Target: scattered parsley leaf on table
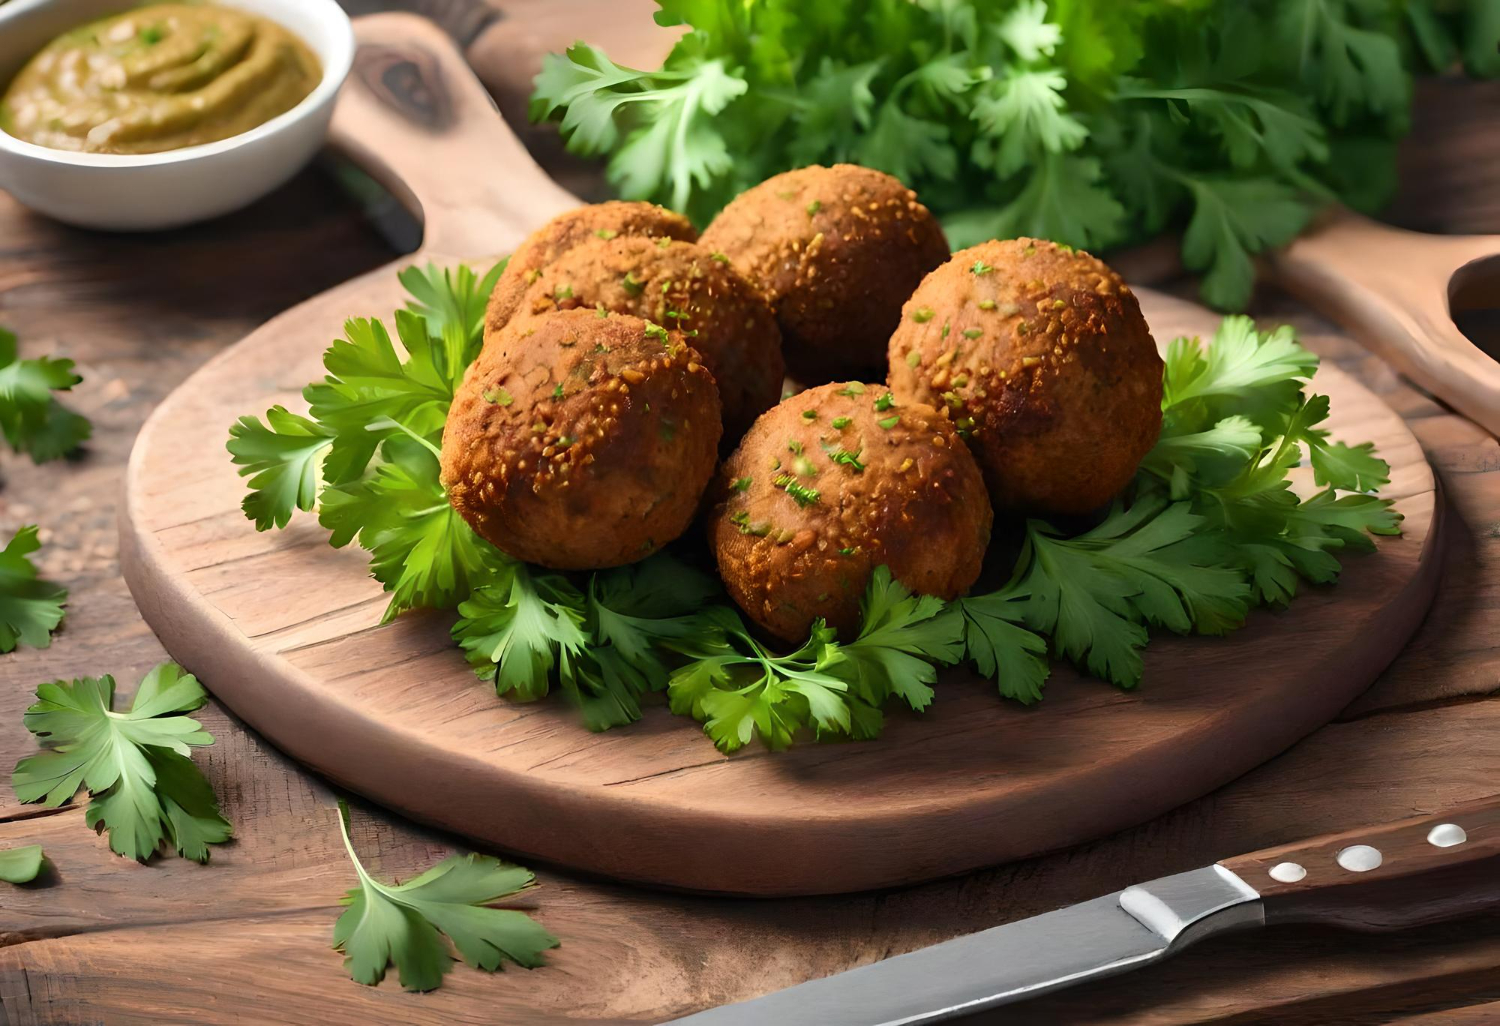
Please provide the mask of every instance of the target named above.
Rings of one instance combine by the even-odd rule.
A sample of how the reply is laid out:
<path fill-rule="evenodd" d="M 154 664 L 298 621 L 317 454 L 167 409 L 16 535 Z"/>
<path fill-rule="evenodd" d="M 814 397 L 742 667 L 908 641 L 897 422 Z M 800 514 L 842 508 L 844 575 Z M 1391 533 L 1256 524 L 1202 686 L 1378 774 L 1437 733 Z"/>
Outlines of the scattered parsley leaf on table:
<path fill-rule="evenodd" d="M 402 987 L 413 992 L 436 989 L 456 957 L 474 967 L 495 972 L 506 959 L 529 969 L 544 965 L 544 952 L 559 945 L 558 939 L 521 911 L 489 907 L 495 902 L 530 888 L 535 880 L 531 871 L 482 854 L 453 855 L 404 884 L 386 884 L 371 878 L 355 852 L 349 834 L 349 808 L 342 799 L 338 803 L 342 839 L 360 883 L 340 901 L 348 907 L 334 925 L 334 947 L 346 954 L 345 965 L 356 982 L 372 986 L 382 981 L 389 965 L 395 964 Z M 441 937 L 445 934 L 457 951 L 456 956 Z"/>
<path fill-rule="evenodd" d="M 45 749 L 18 762 L 12 780 L 18 799 L 57 808 L 72 799 L 82 785 L 92 793 L 85 817 L 89 826 L 107 830 L 112 851 L 143 862 L 167 840 L 182 857 L 208 862 L 210 844 L 228 840 L 233 829 L 220 813 L 211 787 L 191 760 L 191 750 L 214 742 L 196 720 L 183 715 L 204 705 L 207 695 L 196 679 L 171 662 L 154 667 L 141 682 L 129 711 L 113 710 L 115 682 L 111 676 L 44 683 L 36 689 L 37 702 L 27 710 L 23 721 Z"/>
<path fill-rule="evenodd" d="M 10 849 L 0 850 L 0 880 L 14 884 L 26 883 L 35 879 L 40 872 L 43 864 L 43 848 L 39 845 L 30 845 Z"/>
<path fill-rule="evenodd" d="M 38 464 L 67 455 L 91 436 L 91 425 L 87 419 L 68 410 L 51 393 L 70 389 L 83 379 L 75 373 L 73 360 L 44 357 L 27 360 L 19 359 L 18 342 L 14 334 L 0 327 L 0 432 L 14 451 L 27 454 Z"/>
<path fill-rule="evenodd" d="M 29 525 L 20 528 L 0 553 L 0 653 L 12 652 L 20 643 L 36 648 L 49 647 L 52 633 L 63 620 L 67 589 L 40 579 L 34 566 L 28 557 L 40 547 L 37 526 Z"/>

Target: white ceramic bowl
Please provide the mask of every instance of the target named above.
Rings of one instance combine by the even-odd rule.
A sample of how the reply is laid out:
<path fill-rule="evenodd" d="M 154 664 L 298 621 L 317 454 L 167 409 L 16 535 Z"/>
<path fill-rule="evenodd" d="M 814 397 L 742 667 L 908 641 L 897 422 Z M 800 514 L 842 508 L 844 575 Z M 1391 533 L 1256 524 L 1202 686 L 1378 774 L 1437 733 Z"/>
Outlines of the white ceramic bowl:
<path fill-rule="evenodd" d="M 222 5 L 244 9 L 282 24 L 302 38 L 322 62 L 323 80 L 297 107 L 250 131 L 218 142 L 150 155 L 110 155 L 67 152 L 30 144 L 0 131 L 0 187 L 26 206 L 66 223 L 96 229 L 136 231 L 170 228 L 221 215 L 254 201 L 289 179 L 313 157 L 325 139 L 337 94 L 351 68 L 355 47 L 351 21 L 335 0 L 215 0 Z M 141 5 L 141 0 L 11 0 L 0 5 L 0 91 L 42 47 L 63 33 L 82 24 Z"/>

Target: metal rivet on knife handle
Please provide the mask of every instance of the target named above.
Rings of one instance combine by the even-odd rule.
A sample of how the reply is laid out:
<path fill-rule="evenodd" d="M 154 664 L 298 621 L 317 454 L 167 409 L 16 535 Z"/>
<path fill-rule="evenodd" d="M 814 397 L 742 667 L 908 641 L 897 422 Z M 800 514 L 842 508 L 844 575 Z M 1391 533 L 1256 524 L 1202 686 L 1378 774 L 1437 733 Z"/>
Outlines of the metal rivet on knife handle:
<path fill-rule="evenodd" d="M 1416 817 L 1380 826 L 1362 828 L 1226 860 L 1220 864 L 1252 882 L 1262 894 L 1267 922 L 1318 921 L 1356 929 L 1399 929 L 1500 909 L 1500 800 L 1499 796 L 1433 815 Z M 1293 880 L 1273 871 L 1288 862 L 1308 868 L 1306 875 Z"/>

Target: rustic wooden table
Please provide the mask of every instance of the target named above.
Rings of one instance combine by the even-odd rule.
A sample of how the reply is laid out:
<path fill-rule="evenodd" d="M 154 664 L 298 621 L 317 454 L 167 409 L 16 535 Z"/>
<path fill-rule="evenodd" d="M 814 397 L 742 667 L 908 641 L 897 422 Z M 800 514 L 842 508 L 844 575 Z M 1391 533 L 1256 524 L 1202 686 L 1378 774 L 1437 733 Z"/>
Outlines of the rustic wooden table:
<path fill-rule="evenodd" d="M 37 884 L 0 891 L 0 1023 L 553 1023 L 653 1021 L 782 986 L 1242 852 L 1347 826 L 1430 811 L 1495 792 L 1500 775 L 1500 445 L 1416 390 L 1328 325 L 1275 294 L 1260 297 L 1258 314 L 1301 324 L 1314 348 L 1361 378 L 1408 419 L 1442 479 L 1452 533 L 1440 597 L 1404 656 L 1333 723 L 1267 765 L 1175 813 L 1092 845 L 921 887 L 832 899 L 741 901 L 648 892 L 541 867 L 535 912 L 564 942 L 545 969 L 492 976 L 458 966 L 440 991 L 421 996 L 349 982 L 329 942 L 340 896 L 355 880 L 339 843 L 333 794 L 212 703 L 200 715 L 218 742 L 198 756 L 237 832 L 206 867 L 168 857 L 144 866 L 118 859 L 83 823 L 82 804 L 42 811 L 0 792 L 0 847 L 41 842 L 51 867 Z M 80 459 L 38 468 L 6 456 L 0 493 L 0 534 L 32 521 L 43 525 L 43 571 L 71 589 L 68 621 L 50 649 L 0 656 L 0 766 L 33 749 L 20 715 L 40 680 L 112 672 L 126 690 L 166 654 L 140 618 L 117 571 L 114 508 L 130 443 L 149 410 L 197 366 L 275 312 L 393 257 L 385 238 L 323 168 L 311 170 L 254 208 L 207 226 L 156 237 L 111 237 L 70 230 L 30 215 L 0 193 L 0 321 L 20 334 L 24 352 L 72 355 L 86 379 L 71 401 L 94 421 L 96 436 Z M 1381 937 L 1300 928 L 1212 941 L 1160 967 L 1007 1010 L 1005 1023 L 1375 1023 L 1413 1014 L 1430 1023 L 1500 1022 L 1500 921 L 1482 920 Z M 1424 88 L 1416 134 L 1405 149 L 1406 184 L 1392 219 L 1427 230 L 1500 232 L 1500 88 L 1438 82 Z M 405 878 L 463 844 L 355 802 L 354 840 L 375 872 Z"/>

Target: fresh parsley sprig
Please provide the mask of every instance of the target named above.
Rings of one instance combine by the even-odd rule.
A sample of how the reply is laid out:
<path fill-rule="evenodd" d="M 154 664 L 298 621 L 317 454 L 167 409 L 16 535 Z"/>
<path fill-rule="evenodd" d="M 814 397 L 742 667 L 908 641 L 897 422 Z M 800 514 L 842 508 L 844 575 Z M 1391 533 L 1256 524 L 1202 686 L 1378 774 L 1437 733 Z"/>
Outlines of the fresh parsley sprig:
<path fill-rule="evenodd" d="M 338 803 L 342 841 L 358 877 L 359 886 L 347 892 L 341 903 L 349 907 L 334 924 L 333 946 L 345 954 L 345 965 L 355 981 L 372 986 L 381 982 L 389 965 L 395 964 L 402 987 L 413 992 L 436 989 L 456 958 L 475 968 L 494 972 L 507 960 L 530 969 L 544 964 L 544 952 L 559 945 L 558 939 L 521 911 L 490 907 L 495 903 L 531 888 L 535 876 L 528 870 L 482 854 L 453 855 L 404 884 L 386 884 L 370 876 L 355 851 L 349 835 L 349 808 L 342 799 Z"/>
<path fill-rule="evenodd" d="M 183 857 L 206 863 L 210 854 L 208 845 L 229 840 L 233 829 L 220 813 L 212 787 L 191 760 L 192 749 L 214 743 L 197 721 L 183 714 L 201 707 L 208 697 L 196 679 L 171 662 L 154 667 L 141 681 L 129 711 L 114 711 L 115 680 L 109 676 L 43 683 L 36 691 L 37 702 L 27 710 L 23 721 L 45 749 L 17 762 L 12 781 L 18 799 L 55 808 L 71 800 L 82 785 L 92 793 L 84 818 L 89 826 L 108 831 L 110 848 L 120 855 L 144 862 L 166 841 Z"/>
<path fill-rule="evenodd" d="M 264 419 L 246 415 L 231 427 L 228 450 L 251 486 L 242 506 L 259 530 L 285 526 L 297 510 L 314 510 L 338 548 L 355 541 L 371 554 L 372 574 L 393 594 L 384 619 L 416 607 L 452 608 L 507 561 L 453 512 L 438 481 L 438 456 L 442 429 L 452 397 L 481 345 L 485 302 L 505 264 L 503 260 L 481 278 L 470 269 L 407 268 L 399 278 L 413 298 L 394 316 L 395 340 L 380 320 L 353 319 L 324 355 L 326 378 L 305 388 L 308 417 L 274 406 Z"/>
<path fill-rule="evenodd" d="M 18 339 L 13 333 L 0 327 L 0 432 L 14 451 L 27 454 L 38 464 L 69 455 L 91 436 L 91 424 L 87 419 L 67 409 L 52 393 L 69 390 L 82 381 L 70 359 L 45 357 L 24 360 L 19 358 Z"/>
<path fill-rule="evenodd" d="M 885 170 L 912 186 L 942 218 L 956 247 L 1024 234 L 1098 248 L 1138 241 L 1173 225 L 1183 229 L 1183 262 L 1203 274 L 1203 296 L 1214 305 L 1238 309 L 1250 297 L 1254 253 L 1289 242 L 1331 196 L 1363 211 L 1378 208 L 1395 188 L 1395 146 L 1408 121 L 1413 73 L 1450 68 L 1461 58 L 1473 75 L 1500 75 L 1495 40 L 1500 24 L 1494 0 L 1134 0 L 959 0 L 811 5 L 795 0 L 726 4 L 718 0 L 659 0 L 658 23 L 687 28 L 659 70 L 627 69 L 585 43 L 544 59 L 531 104 L 532 118 L 557 120 L 570 149 L 609 157 L 608 176 L 625 198 L 657 200 L 705 221 L 737 193 L 786 168 L 848 160 Z"/>

